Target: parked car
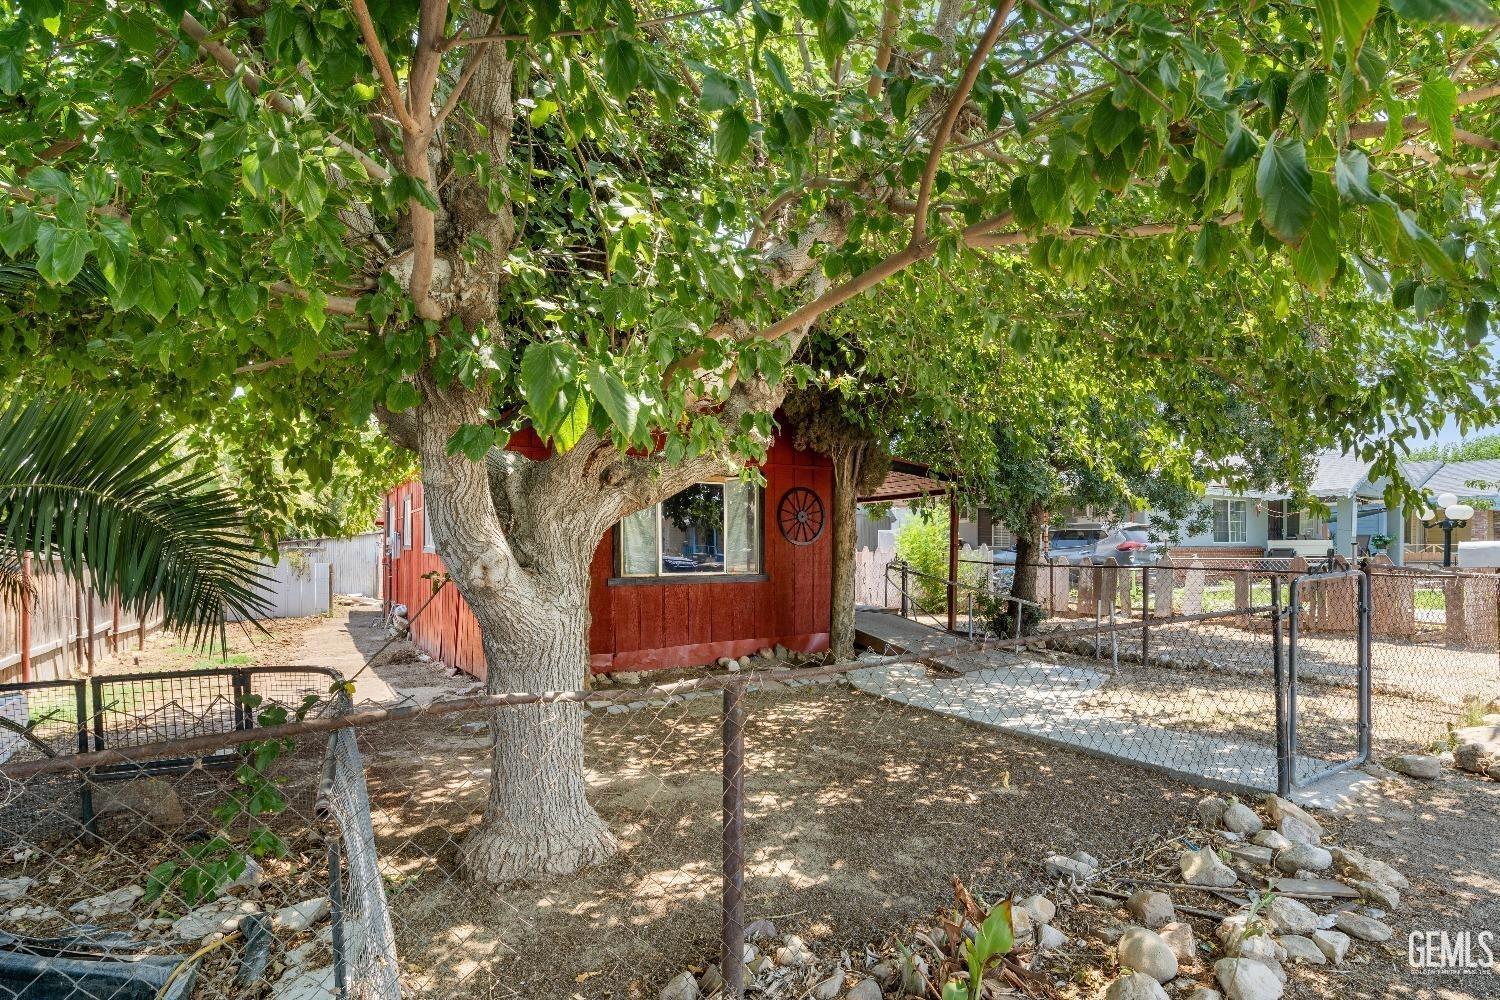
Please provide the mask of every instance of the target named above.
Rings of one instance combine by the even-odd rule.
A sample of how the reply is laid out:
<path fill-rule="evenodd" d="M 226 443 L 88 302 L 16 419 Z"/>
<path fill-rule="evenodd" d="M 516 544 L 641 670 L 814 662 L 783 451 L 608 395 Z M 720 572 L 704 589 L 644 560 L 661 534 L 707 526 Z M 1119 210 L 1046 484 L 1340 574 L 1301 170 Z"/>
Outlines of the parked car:
<path fill-rule="evenodd" d="M 1112 529 L 1104 526 L 1071 526 L 1053 529 L 1049 533 L 1047 557 L 1052 562 L 1079 563 L 1113 557 L 1122 565 L 1143 565 L 1153 563 L 1160 557 L 1159 547 L 1150 540 L 1149 525 L 1142 523 L 1126 523 Z M 992 552 L 992 560 L 999 567 L 1013 566 L 1016 559 L 1015 549 L 997 549 Z"/>

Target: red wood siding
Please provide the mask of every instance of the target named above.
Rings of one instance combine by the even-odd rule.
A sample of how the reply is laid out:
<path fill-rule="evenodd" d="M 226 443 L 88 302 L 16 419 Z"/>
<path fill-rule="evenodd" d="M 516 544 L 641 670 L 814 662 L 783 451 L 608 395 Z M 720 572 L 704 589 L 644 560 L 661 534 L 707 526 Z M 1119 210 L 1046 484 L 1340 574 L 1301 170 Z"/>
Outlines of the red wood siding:
<path fill-rule="evenodd" d="M 589 651 L 594 672 L 706 665 L 724 656 L 738 657 L 778 643 L 798 652 L 818 652 L 827 648 L 830 613 L 831 530 L 809 545 L 797 547 L 784 539 L 775 524 L 776 506 L 787 490 L 799 485 L 813 490 L 831 513 L 832 471 L 827 459 L 778 440 L 767 455 L 762 515 L 764 547 L 762 579 L 716 581 L 710 578 L 664 582 L 613 582 L 613 531 L 600 541 L 591 570 Z M 482 678 L 485 662 L 477 624 L 454 586 L 445 587 L 426 610 L 418 613 L 431 594 L 431 585 L 421 575 L 444 570 L 436 552 L 423 552 L 422 483 L 413 480 L 390 493 L 399 529 L 403 501 L 412 500 L 412 537 L 391 560 L 391 599 L 408 606 L 414 643 L 435 658 Z M 510 447 L 531 457 L 544 458 L 548 450 L 530 433 L 515 436 Z"/>

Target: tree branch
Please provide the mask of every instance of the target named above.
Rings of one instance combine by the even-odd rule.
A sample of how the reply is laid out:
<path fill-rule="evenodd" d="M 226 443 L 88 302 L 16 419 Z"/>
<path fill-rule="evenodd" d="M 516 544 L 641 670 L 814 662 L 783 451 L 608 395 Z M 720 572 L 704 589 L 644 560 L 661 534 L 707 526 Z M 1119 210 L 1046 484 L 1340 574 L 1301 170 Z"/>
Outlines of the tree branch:
<path fill-rule="evenodd" d="M 867 84 L 867 94 L 872 100 L 880 97 L 884 84 L 884 77 L 890 66 L 893 50 L 893 41 L 895 32 L 899 24 L 899 18 L 902 0 L 885 0 L 878 44 L 869 80 Z"/>
<path fill-rule="evenodd" d="M 406 130 L 417 131 L 417 125 L 403 98 L 386 52 L 380 40 L 365 0 L 351 0 L 352 5 L 365 47 L 380 79 L 383 88 L 397 118 Z"/>
<path fill-rule="evenodd" d="M 975 50 L 972 54 L 956 89 L 950 99 L 932 140 L 930 152 L 919 183 L 914 220 L 909 245 L 915 246 L 924 242 L 927 228 L 927 212 L 937 171 L 949 137 L 975 83 L 984 62 L 998 40 L 1006 20 L 1014 8 L 1015 0 L 1001 0 Z"/>
<path fill-rule="evenodd" d="M 233 374 L 237 375 L 254 373 L 294 364 L 294 359 L 290 357 L 281 357 L 275 359 L 242 365 L 233 370 Z M 350 348 L 321 353 L 317 356 L 316 360 L 332 360 L 346 358 L 357 354 L 357 349 Z"/>

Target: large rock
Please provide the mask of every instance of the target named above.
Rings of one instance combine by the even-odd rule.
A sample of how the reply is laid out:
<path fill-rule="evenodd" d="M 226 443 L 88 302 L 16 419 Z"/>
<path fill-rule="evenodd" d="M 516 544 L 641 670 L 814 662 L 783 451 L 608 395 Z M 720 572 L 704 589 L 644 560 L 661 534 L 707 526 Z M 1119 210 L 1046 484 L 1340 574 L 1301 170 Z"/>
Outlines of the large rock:
<path fill-rule="evenodd" d="M 1227 848 L 1229 854 L 1234 858 L 1251 865 L 1271 865 L 1275 854 L 1271 848 L 1250 844 L 1233 844 Z"/>
<path fill-rule="evenodd" d="M 1199 801 L 1196 808 L 1199 820 L 1205 829 L 1211 830 L 1216 829 L 1220 826 L 1225 812 L 1229 805 L 1229 801 L 1217 796 L 1207 796 Z"/>
<path fill-rule="evenodd" d="M 214 933 L 228 933 L 238 928 L 241 920 L 247 915 L 259 912 L 259 908 L 255 903 L 231 898 L 227 898 L 195 909 L 173 922 L 171 926 L 171 933 L 178 938 L 185 941 L 200 940 Z"/>
<path fill-rule="evenodd" d="M 1175 910 L 1170 896 L 1165 892 L 1143 889 L 1135 892 L 1126 901 L 1125 908 L 1143 924 L 1149 928 L 1155 929 L 1175 918 Z"/>
<path fill-rule="evenodd" d="M 837 968 L 833 974 L 820 982 L 813 988 L 812 995 L 815 1000 L 835 1000 L 841 991 L 845 978 L 845 971 L 841 968 Z"/>
<path fill-rule="evenodd" d="M 1347 935 L 1337 930 L 1325 929 L 1313 931 L 1310 937 L 1323 953 L 1326 959 L 1334 965 L 1340 965 L 1348 952 L 1351 945 L 1351 940 Z"/>
<path fill-rule="evenodd" d="M 1252 843 L 1272 850 L 1280 850 L 1290 846 L 1291 842 L 1277 830 L 1264 830 L 1252 837 Z"/>
<path fill-rule="evenodd" d="M 1409 888 L 1409 881 L 1395 869 L 1384 862 L 1370 858 L 1355 850 L 1347 848 L 1333 848 L 1331 852 L 1341 871 L 1349 873 L 1355 878 L 1403 889 Z"/>
<path fill-rule="evenodd" d="M 309 970 L 294 970 L 277 982 L 272 991 L 272 1000 L 337 1000 L 335 973 L 333 965 Z"/>
<path fill-rule="evenodd" d="M 88 921 L 97 921 L 111 916 L 129 912 L 137 900 L 144 895 L 143 887 L 132 885 L 74 903 L 69 908 L 70 913 L 78 914 Z"/>
<path fill-rule="evenodd" d="M 323 896 L 308 899 L 276 910 L 273 919 L 273 925 L 276 930 L 288 935 L 295 935 L 307 929 L 328 916 L 331 910 L 331 903 L 329 897 Z"/>
<path fill-rule="evenodd" d="M 659 993 L 660 1000 L 697 1000 L 701 996 L 697 982 L 692 972 L 685 969 L 668 982 Z"/>
<path fill-rule="evenodd" d="M 10 902 L 22 897 L 36 884 L 36 880 L 29 876 L 20 876 L 12 878 L 0 878 L 0 902 Z"/>
<path fill-rule="evenodd" d="M 1298 900 L 1282 896 L 1275 896 L 1266 910 L 1266 917 L 1270 924 L 1280 933 L 1291 935 L 1306 934 L 1318 928 L 1320 921 L 1319 915 Z"/>
<path fill-rule="evenodd" d="M 1123 934 L 1118 945 L 1118 957 L 1121 965 L 1150 976 L 1161 984 L 1176 977 L 1178 973 L 1178 962 L 1175 954 L 1168 943 L 1158 933 L 1143 927 L 1130 927 Z"/>
<path fill-rule="evenodd" d="M 1197 943 L 1191 925 L 1184 921 L 1173 921 L 1159 927 L 1158 933 L 1172 950 L 1178 961 L 1180 971 L 1195 968 L 1198 962 Z"/>
<path fill-rule="evenodd" d="M 1333 856 L 1329 850 L 1311 844 L 1295 843 L 1290 847 L 1278 852 L 1275 858 L 1275 867 L 1290 875 L 1302 870 L 1315 872 L 1327 870 L 1333 863 Z"/>
<path fill-rule="evenodd" d="M 1455 742 L 1460 745 L 1467 744 L 1478 745 L 1487 752 L 1500 754 L 1500 725 L 1487 724 L 1483 725 L 1457 728 L 1451 733 Z"/>
<path fill-rule="evenodd" d="M 1474 743 L 1458 744 L 1454 751 L 1454 764 L 1458 769 L 1475 774 L 1490 774 L 1500 763 L 1500 749 L 1487 749 L 1485 745 Z"/>
<path fill-rule="evenodd" d="M 1269 925 L 1246 910 L 1241 910 L 1223 919 L 1219 924 L 1215 932 L 1226 956 L 1275 963 L 1286 957 L 1284 951 L 1272 936 Z"/>
<path fill-rule="evenodd" d="M 1390 939 L 1394 933 L 1392 928 L 1378 920 L 1352 911 L 1344 910 L 1334 914 L 1336 928 L 1351 936 L 1365 941 L 1382 942 Z"/>
<path fill-rule="evenodd" d="M 1047 896 L 1039 894 L 1033 894 L 1018 901 L 1013 910 L 1013 917 L 1016 910 L 1024 912 L 1035 924 L 1050 924 L 1056 913 L 1056 906 Z"/>
<path fill-rule="evenodd" d="M 1182 853 L 1179 860 L 1180 869 L 1186 882 L 1192 885 L 1208 887 L 1226 888 L 1235 885 L 1238 881 L 1238 875 L 1219 858 L 1210 847 L 1199 850 L 1187 850 Z"/>
<path fill-rule="evenodd" d="M 1327 959 L 1324 953 L 1314 941 L 1308 937 L 1297 935 L 1283 935 L 1277 939 L 1287 956 L 1287 960 L 1294 963 L 1321 965 L 1326 963 Z"/>
<path fill-rule="evenodd" d="M 776 950 L 774 957 L 775 963 L 780 966 L 794 965 L 799 966 L 812 964 L 815 957 L 798 935 L 788 935 L 785 940 L 784 945 Z"/>
<path fill-rule="evenodd" d="M 1242 836 L 1250 836 L 1261 831 L 1265 825 L 1253 809 L 1240 802 L 1234 802 L 1227 807 L 1222 818 L 1223 825 L 1229 830 Z"/>
<path fill-rule="evenodd" d="M 100 785 L 94 790 L 94 812 L 96 821 L 105 825 L 118 836 L 142 836 L 153 837 L 182 825 L 186 818 L 181 802 L 173 786 L 163 779 L 150 777 Z"/>
<path fill-rule="evenodd" d="M 1167 1000 L 1168 996 L 1158 981 L 1142 972 L 1136 972 L 1130 975 L 1120 977 L 1110 984 L 1103 996 L 1103 1000 Z"/>
<path fill-rule="evenodd" d="M 1436 756 L 1424 754 L 1408 754 L 1392 757 L 1386 763 L 1391 769 L 1406 776 L 1423 780 L 1433 780 L 1441 776 L 1441 764 Z"/>
<path fill-rule="evenodd" d="M 1276 830 L 1288 843 L 1305 844 L 1321 844 L 1323 829 L 1320 822 L 1309 813 L 1289 801 L 1272 796 L 1266 800 L 1266 807 L 1276 825 Z"/>
<path fill-rule="evenodd" d="M 1043 861 L 1049 875 L 1055 877 L 1069 878 L 1075 880 L 1086 880 L 1094 874 L 1098 865 L 1091 865 L 1074 857 L 1064 857 L 1060 855 L 1051 855 Z"/>
<path fill-rule="evenodd" d="M 882 991 L 880 985 L 872 978 L 862 980 L 849 990 L 844 1000 L 882 1000 Z"/>
<path fill-rule="evenodd" d="M 1396 910 L 1400 905 L 1400 894 L 1396 887 L 1366 880 L 1353 880 L 1353 886 L 1359 891 L 1362 898 L 1387 910 Z"/>
<path fill-rule="evenodd" d="M 1216 978 L 1229 1000 L 1279 1000 L 1284 990 L 1283 985 L 1270 966 L 1260 962 L 1241 958 L 1224 958 L 1215 963 L 1214 969 Z"/>

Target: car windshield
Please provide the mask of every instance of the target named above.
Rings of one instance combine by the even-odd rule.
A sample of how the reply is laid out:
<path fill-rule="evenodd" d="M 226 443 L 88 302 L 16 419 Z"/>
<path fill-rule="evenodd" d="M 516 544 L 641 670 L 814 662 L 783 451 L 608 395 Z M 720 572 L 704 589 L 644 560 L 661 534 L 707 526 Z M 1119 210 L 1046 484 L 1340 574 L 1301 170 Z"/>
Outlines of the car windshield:
<path fill-rule="evenodd" d="M 1051 532 L 1050 537 L 1051 544 L 1073 546 L 1085 544 L 1092 544 L 1102 535 L 1097 529 L 1058 529 Z"/>

